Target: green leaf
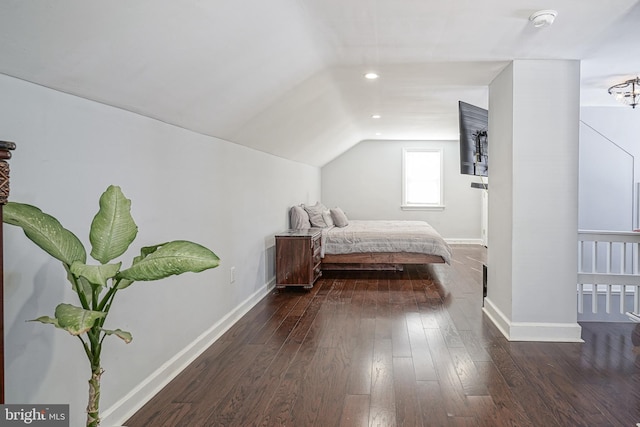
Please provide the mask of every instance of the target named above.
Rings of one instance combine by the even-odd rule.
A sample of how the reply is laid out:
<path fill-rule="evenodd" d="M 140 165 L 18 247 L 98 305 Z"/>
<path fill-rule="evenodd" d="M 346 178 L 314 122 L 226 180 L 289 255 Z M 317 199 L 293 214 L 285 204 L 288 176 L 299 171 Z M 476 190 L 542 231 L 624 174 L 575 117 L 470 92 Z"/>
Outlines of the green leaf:
<path fill-rule="evenodd" d="M 139 261 L 135 262 L 131 267 L 118 273 L 116 277 L 118 279 L 122 278 L 137 281 L 148 281 L 161 279 L 172 275 L 176 275 L 188 272 L 200 272 L 208 269 L 217 267 L 219 264 L 219 259 L 217 255 L 205 247 L 192 242 L 178 240 L 151 247 L 142 248 L 142 256 L 137 258 Z"/>
<path fill-rule="evenodd" d="M 89 265 L 76 261 L 71 266 L 70 272 L 77 277 L 84 277 L 92 284 L 100 286 L 106 286 L 108 280 L 116 276 L 116 275 L 120 269 L 122 262 L 115 264 L 93 265 Z"/>
<path fill-rule="evenodd" d="M 3 222 L 13 225 L 18 226 L 22 228 L 26 236 L 47 253 L 66 264 L 70 265 L 75 261 L 86 262 L 86 252 L 80 240 L 71 232 L 63 227 L 58 220 L 35 207 L 27 204 L 13 202 L 9 202 L 4 206 L 3 213 Z"/>
<path fill-rule="evenodd" d="M 94 325 L 97 319 L 104 317 L 108 314 L 104 312 L 87 310 L 68 304 L 61 303 L 57 306 L 55 312 L 55 317 L 60 328 L 64 329 L 73 335 L 79 335 L 91 329 Z"/>
<path fill-rule="evenodd" d="M 124 253 L 135 238 L 137 234 L 138 228 L 131 215 L 131 200 L 126 199 L 119 186 L 110 185 L 100 198 L 99 203 L 100 209 L 93 219 L 89 236 L 92 247 L 91 256 L 103 264 L 105 264 Z"/>
<path fill-rule="evenodd" d="M 115 335 L 120 338 L 128 344 L 132 341 L 132 337 L 131 333 L 124 331 L 120 329 L 113 330 L 109 330 L 103 329 L 102 331 L 107 335 Z"/>
<path fill-rule="evenodd" d="M 36 321 L 40 322 L 44 324 L 53 324 L 56 328 L 60 328 L 59 324 L 57 319 L 49 317 L 50 316 L 42 316 L 38 318 L 30 321 L 36 322 L 34 321 Z"/>
<path fill-rule="evenodd" d="M 124 279 L 120 279 L 116 287 L 119 290 L 125 289 L 135 282 L 132 280 Z"/>
<path fill-rule="evenodd" d="M 132 265 L 135 265 L 142 260 L 148 255 L 156 250 L 160 245 L 156 245 L 149 247 L 143 247 L 141 250 L 141 254 L 133 259 Z M 135 282 L 132 280 L 122 278 L 118 278 L 119 281 L 117 285 L 118 290 L 124 289 L 128 287 Z"/>

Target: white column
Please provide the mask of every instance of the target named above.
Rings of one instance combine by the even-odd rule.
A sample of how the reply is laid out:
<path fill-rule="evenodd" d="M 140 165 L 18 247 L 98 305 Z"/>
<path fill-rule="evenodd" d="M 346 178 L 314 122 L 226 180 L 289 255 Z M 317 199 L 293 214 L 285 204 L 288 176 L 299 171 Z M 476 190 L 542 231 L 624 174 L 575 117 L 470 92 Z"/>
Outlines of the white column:
<path fill-rule="evenodd" d="M 510 341 L 580 341 L 581 328 L 577 323 L 576 297 L 577 255 L 579 101 L 580 62 L 568 60 L 515 60 L 489 86 L 489 202 L 488 292 L 484 310 Z"/>

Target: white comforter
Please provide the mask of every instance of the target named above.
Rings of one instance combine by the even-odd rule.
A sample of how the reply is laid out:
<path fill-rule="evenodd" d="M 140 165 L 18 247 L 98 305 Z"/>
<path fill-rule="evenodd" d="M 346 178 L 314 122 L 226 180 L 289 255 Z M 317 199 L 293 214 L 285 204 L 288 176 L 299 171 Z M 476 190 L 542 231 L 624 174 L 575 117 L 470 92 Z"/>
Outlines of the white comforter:
<path fill-rule="evenodd" d="M 452 254 L 449 246 L 432 226 L 424 221 L 384 220 L 349 220 L 349 225 L 341 228 L 335 227 L 323 229 L 323 253 L 330 254 L 364 253 L 369 252 L 408 252 L 429 254 L 442 256 L 446 263 L 450 263 Z"/>

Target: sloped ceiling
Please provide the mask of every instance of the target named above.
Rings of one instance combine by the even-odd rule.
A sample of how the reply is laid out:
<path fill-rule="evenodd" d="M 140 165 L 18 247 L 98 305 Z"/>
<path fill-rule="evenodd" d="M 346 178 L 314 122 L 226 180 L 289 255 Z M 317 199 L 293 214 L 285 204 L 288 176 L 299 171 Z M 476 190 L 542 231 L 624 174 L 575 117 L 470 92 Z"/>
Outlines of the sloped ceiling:
<path fill-rule="evenodd" d="M 512 59 L 582 59 L 582 105 L 617 105 L 605 91 L 610 85 L 635 76 L 640 70 L 639 0 L 586 1 L 582 0 L 236 0 L 135 0 L 116 2 L 69 0 L 4 0 L 0 5 L 0 73 L 124 109 L 296 161 L 322 166 L 363 139 L 457 139 L 457 100 L 487 107 L 488 84 Z M 539 9 L 557 9 L 557 20 L 550 28 L 534 29 L 527 17 Z M 363 80 L 363 73 L 374 69 L 381 77 L 373 81 Z"/>

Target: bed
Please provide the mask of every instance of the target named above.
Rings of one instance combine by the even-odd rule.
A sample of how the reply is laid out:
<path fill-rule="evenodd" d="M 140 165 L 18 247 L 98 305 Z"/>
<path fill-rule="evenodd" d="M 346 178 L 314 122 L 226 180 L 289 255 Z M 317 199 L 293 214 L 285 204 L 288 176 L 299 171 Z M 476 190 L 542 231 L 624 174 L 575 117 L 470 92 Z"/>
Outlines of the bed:
<path fill-rule="evenodd" d="M 349 220 L 340 208 L 328 209 L 319 202 L 312 206 L 292 206 L 290 213 L 291 229 L 311 228 L 322 228 L 322 270 L 349 269 L 386 269 L 401 270 L 403 265 L 412 264 L 450 263 L 452 254 L 449 246 L 435 229 L 428 223 L 424 221 L 384 220 Z"/>

